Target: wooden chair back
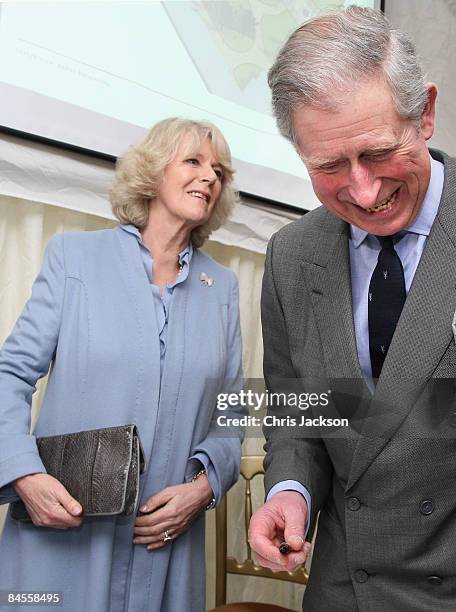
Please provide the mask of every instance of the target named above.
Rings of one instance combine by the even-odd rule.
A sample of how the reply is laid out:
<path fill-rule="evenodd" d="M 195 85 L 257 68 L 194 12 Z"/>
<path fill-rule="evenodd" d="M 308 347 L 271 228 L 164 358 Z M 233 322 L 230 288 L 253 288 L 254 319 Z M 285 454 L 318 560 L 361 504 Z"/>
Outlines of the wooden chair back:
<path fill-rule="evenodd" d="M 226 605 L 227 575 L 230 574 L 248 576 L 256 576 L 278 580 L 284 580 L 302 584 L 307 584 L 308 574 L 305 568 L 301 567 L 293 572 L 286 571 L 274 573 L 270 569 L 259 566 L 254 563 L 251 548 L 248 542 L 248 529 L 252 513 L 252 500 L 251 481 L 256 475 L 264 474 L 263 461 L 263 456 L 258 455 L 242 456 L 241 463 L 241 475 L 245 481 L 244 520 L 245 539 L 247 550 L 247 557 L 241 562 L 227 555 L 227 503 L 226 496 L 216 510 L 216 606 L 222 606 Z"/>

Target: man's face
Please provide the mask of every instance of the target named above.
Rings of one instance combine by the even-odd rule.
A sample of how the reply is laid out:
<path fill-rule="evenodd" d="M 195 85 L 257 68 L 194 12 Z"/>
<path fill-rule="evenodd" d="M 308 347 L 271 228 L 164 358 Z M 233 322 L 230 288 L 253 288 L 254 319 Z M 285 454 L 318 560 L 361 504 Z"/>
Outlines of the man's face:
<path fill-rule="evenodd" d="M 298 150 L 308 170 L 315 193 L 324 206 L 338 217 L 374 235 L 391 235 L 407 227 L 418 214 L 428 187 L 430 176 L 430 161 L 426 142 L 433 134 L 436 87 L 428 84 L 429 101 L 421 119 L 421 131 L 417 130 L 413 123 L 400 117 L 394 107 L 389 87 L 379 78 L 355 85 L 356 89 L 337 112 L 321 110 L 310 105 L 300 107 L 294 112 L 293 122 L 298 144 Z"/>

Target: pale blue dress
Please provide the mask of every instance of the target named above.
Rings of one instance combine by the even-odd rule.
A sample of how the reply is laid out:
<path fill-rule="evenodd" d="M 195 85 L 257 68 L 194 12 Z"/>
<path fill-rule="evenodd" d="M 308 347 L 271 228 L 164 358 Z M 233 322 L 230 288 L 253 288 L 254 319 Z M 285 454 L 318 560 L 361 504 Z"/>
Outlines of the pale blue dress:
<path fill-rule="evenodd" d="M 130 226 L 94 232 L 71 232 L 54 236 L 48 245 L 41 272 L 34 285 L 32 295 L 0 353 L 0 502 L 15 499 L 9 483 L 22 475 L 44 471 L 30 427 L 30 404 L 36 381 L 51 369 L 46 392 L 34 435 L 41 436 L 136 422 L 147 459 L 146 473 L 141 479 L 141 503 L 167 486 L 187 481 L 201 461 L 208 467 L 217 502 L 238 477 L 240 454 L 239 431 L 221 431 L 214 423 L 217 392 L 238 391 L 242 385 L 241 356 L 237 284 L 235 275 L 195 248 L 181 254 L 184 264 L 181 277 L 171 289 L 169 300 L 157 300 L 147 274 L 147 258 L 139 237 Z M 205 604 L 204 539 L 204 513 L 187 532 L 165 547 L 154 552 L 132 544 L 134 517 L 85 519 L 81 527 L 66 531 L 38 528 L 31 525 L 17 523 L 8 517 L 0 543 L 0 589 L 58 591 L 64 594 L 63 612 L 203 612 Z M 201 280 L 202 273 L 214 280 L 211 286 Z"/>

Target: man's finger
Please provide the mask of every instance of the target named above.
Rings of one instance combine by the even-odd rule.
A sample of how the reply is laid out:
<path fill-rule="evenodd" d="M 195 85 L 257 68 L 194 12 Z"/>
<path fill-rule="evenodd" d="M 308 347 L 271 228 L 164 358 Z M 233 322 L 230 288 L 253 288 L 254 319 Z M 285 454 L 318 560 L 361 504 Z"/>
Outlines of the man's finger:
<path fill-rule="evenodd" d="M 291 534 L 293 535 L 284 536 L 286 542 L 290 547 L 291 549 L 295 551 L 299 551 L 303 549 L 305 541 L 303 536 L 296 534 Z"/>
<path fill-rule="evenodd" d="M 286 562 L 284 570 L 288 571 L 293 571 L 304 564 L 307 558 L 307 553 L 301 552 L 297 553 L 291 553 L 286 556 Z"/>
<path fill-rule="evenodd" d="M 260 566 L 266 567 L 274 571 L 285 571 L 292 572 L 305 563 L 307 558 L 307 554 L 303 552 L 298 553 L 291 553 L 288 555 L 280 555 L 280 559 L 281 563 L 274 562 L 257 554 L 255 555 L 256 561 Z"/>
<path fill-rule="evenodd" d="M 285 566 L 282 561 L 279 554 L 278 559 L 281 563 L 274 562 L 268 559 L 257 553 L 254 556 L 254 560 L 256 564 L 266 568 L 270 569 L 275 572 L 280 571 L 285 571 Z"/>
<path fill-rule="evenodd" d="M 253 515 L 249 525 L 248 538 L 249 543 L 253 550 L 258 553 L 263 557 L 271 560 L 277 556 L 277 549 L 274 545 L 277 534 L 276 526 L 273 518 L 262 507 Z"/>
<path fill-rule="evenodd" d="M 278 547 L 267 537 L 260 534 L 250 533 L 249 531 L 249 543 L 251 547 L 255 552 L 257 557 L 261 558 L 275 565 L 280 566 L 283 570 L 284 562 L 284 556 L 280 554 Z"/>
<path fill-rule="evenodd" d="M 307 522 L 307 504 L 300 493 L 294 492 L 296 496 L 296 503 L 290 504 L 284 507 L 284 537 L 285 541 L 292 549 L 296 551 L 303 549 L 305 540 L 304 535 Z"/>

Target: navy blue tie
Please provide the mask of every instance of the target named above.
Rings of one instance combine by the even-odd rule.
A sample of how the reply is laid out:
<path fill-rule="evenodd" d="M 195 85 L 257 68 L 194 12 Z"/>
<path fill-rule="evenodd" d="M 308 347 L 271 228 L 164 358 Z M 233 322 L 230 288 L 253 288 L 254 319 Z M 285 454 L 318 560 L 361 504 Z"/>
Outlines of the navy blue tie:
<path fill-rule="evenodd" d="M 369 343 L 373 378 L 378 379 L 406 298 L 406 291 L 403 267 L 400 259 L 394 248 L 394 242 L 403 236 L 376 236 L 381 246 L 376 267 L 372 275 L 369 287 L 368 307 Z"/>

